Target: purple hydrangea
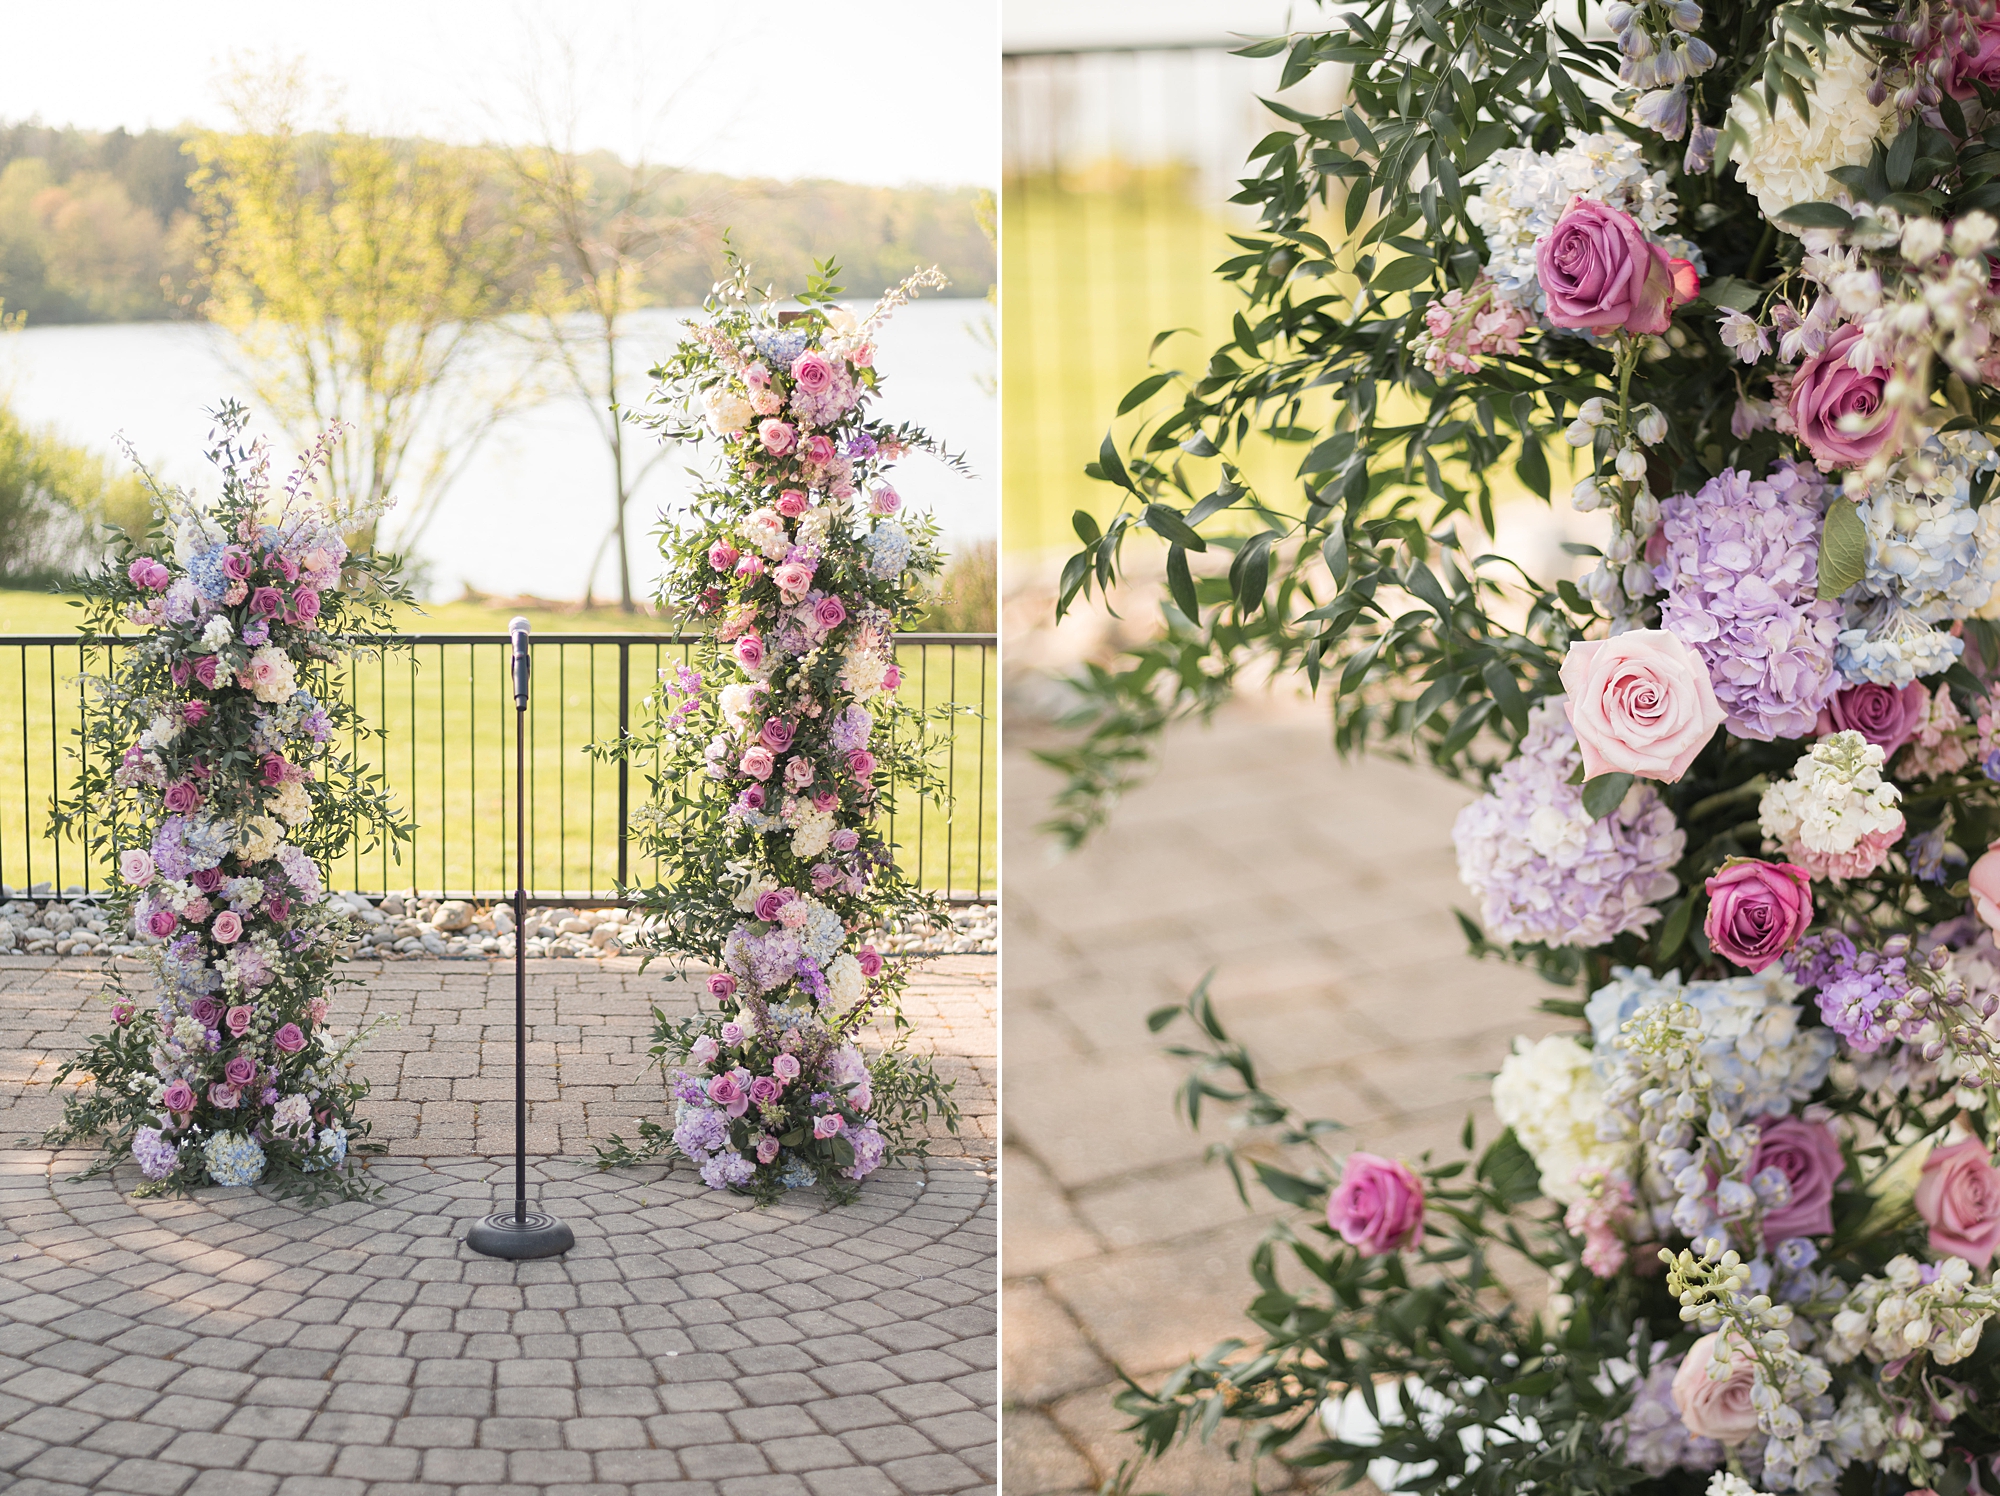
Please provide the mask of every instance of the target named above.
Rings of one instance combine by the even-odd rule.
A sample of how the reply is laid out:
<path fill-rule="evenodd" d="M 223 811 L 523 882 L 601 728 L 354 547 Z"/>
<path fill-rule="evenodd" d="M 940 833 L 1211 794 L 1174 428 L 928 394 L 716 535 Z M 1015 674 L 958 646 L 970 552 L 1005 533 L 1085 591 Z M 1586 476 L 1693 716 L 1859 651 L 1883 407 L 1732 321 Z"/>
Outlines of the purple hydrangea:
<path fill-rule="evenodd" d="M 163 1179 L 173 1172 L 179 1161 L 179 1149 L 165 1140 L 158 1128 L 148 1126 L 138 1128 L 134 1135 L 132 1147 L 133 1158 L 147 1179 L 154 1180 Z"/>
<path fill-rule="evenodd" d="M 1655 579 L 1666 592 L 1661 624 L 1696 650 L 1707 664 L 1728 731 L 1741 738 L 1764 741 L 1810 735 L 1820 711 L 1841 684 L 1833 659 L 1842 613 L 1840 602 L 1817 597 L 1817 552 L 1824 484 L 1814 470 L 1781 461 L 1764 480 L 1729 468 L 1693 495 L 1674 495 L 1663 502 L 1660 536 L 1666 550 L 1655 566 Z"/>
<path fill-rule="evenodd" d="M 870 740 L 874 723 L 872 715 L 866 708 L 858 704 L 851 704 L 834 717 L 828 726 L 828 742 L 835 751 L 846 754 L 865 748 Z"/>
<path fill-rule="evenodd" d="M 1558 701 L 1542 701 L 1533 708 L 1519 754 L 1496 773 L 1487 794 L 1460 813 L 1453 830 L 1462 882 L 1478 897 L 1486 932 L 1498 941 L 1592 948 L 1621 933 L 1645 929 L 1661 917 L 1657 904 L 1679 888 L 1671 872 L 1685 849 L 1685 835 L 1653 787 L 1636 785 L 1612 814 L 1594 822 L 1583 808 L 1581 785 L 1568 783 L 1581 758 L 1576 739 Z"/>
<path fill-rule="evenodd" d="M 723 952 L 723 963 L 727 970 L 749 984 L 755 994 L 772 992 L 790 983 L 796 975 L 797 963 L 803 954 L 800 936 L 795 932 L 776 925 L 761 936 L 754 936 L 740 926 L 727 937 Z"/>
<path fill-rule="evenodd" d="M 702 1180 L 712 1189 L 720 1189 L 747 1184 L 754 1178 L 757 1169 L 754 1161 L 733 1150 L 719 1153 L 705 1162 L 700 1169 Z"/>
<path fill-rule="evenodd" d="M 727 1148 L 729 1143 L 729 1119 L 724 1111 L 714 1107 L 689 1105 L 682 1108 L 673 1133 L 674 1144 L 682 1154 L 696 1161 L 705 1161 L 710 1155 Z"/>
<path fill-rule="evenodd" d="M 854 1149 L 855 1156 L 854 1163 L 841 1171 L 844 1176 L 858 1181 L 878 1169 L 886 1155 L 888 1145 L 871 1119 L 850 1130 L 846 1135 Z"/>
<path fill-rule="evenodd" d="M 310 901 L 319 897 L 322 887 L 319 871 L 313 860 L 304 850 L 289 843 L 283 843 L 277 849 L 276 858 L 291 886 L 305 899 Z"/>
<path fill-rule="evenodd" d="M 151 854 L 159 874 L 166 879 L 179 881 L 188 878 L 195 870 L 183 843 L 183 831 L 186 824 L 185 817 L 170 816 L 164 819 L 156 831 L 151 846 Z"/>

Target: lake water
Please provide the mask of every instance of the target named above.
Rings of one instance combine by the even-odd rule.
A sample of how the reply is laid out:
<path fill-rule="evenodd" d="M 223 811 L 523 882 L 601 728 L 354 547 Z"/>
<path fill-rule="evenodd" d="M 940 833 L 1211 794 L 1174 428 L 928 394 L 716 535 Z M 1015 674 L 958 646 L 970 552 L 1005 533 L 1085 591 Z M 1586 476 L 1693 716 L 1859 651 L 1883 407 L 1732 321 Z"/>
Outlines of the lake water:
<path fill-rule="evenodd" d="M 455 598 L 466 585 L 488 593 L 576 599 L 612 520 L 611 459 L 592 415 L 574 396 L 559 396 L 506 417 L 485 439 L 444 497 L 415 547 L 433 597 Z M 215 491 L 202 451 L 210 424 L 203 412 L 229 396 L 255 408 L 226 334 L 206 324 L 151 323 L 33 328 L 0 337 L 0 386 L 26 421 L 53 424 L 66 438 L 110 454 L 120 432 L 163 480 Z M 886 419 L 916 421 L 968 459 L 974 476 L 961 477 L 926 455 L 899 464 L 894 481 L 910 507 L 934 510 L 951 544 L 997 536 L 999 447 L 994 350 L 974 332 L 992 313 L 983 300 L 945 299 L 918 302 L 899 311 L 879 338 L 877 363 L 886 383 L 875 410 Z M 693 487 L 686 471 L 700 456 L 684 449 L 669 453 L 651 469 L 628 510 L 636 589 L 649 596 L 660 564 L 651 536 L 655 523 Z M 636 314 L 625 357 L 642 371 L 671 348 L 688 312 L 662 309 Z M 650 432 L 627 431 L 627 471 L 659 449 Z M 596 595 L 616 594 L 615 568 L 608 551 L 596 574 Z M 294 450 L 274 422 L 263 422 L 281 459 Z M 643 378 L 623 390 L 628 404 L 643 401 Z"/>

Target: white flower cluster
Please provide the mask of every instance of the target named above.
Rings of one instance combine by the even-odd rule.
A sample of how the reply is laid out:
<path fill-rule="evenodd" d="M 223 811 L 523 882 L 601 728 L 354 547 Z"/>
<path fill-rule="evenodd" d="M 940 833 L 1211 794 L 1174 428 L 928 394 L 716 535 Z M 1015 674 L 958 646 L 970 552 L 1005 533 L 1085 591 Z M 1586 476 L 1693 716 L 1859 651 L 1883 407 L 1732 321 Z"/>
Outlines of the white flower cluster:
<path fill-rule="evenodd" d="M 1591 1052 L 1567 1034 L 1554 1034 L 1537 1041 L 1519 1038 L 1493 1083 L 1492 1097 L 1496 1115 L 1531 1155 L 1541 1175 L 1542 1194 L 1568 1205 L 1587 1193 L 1578 1178 L 1586 1168 L 1608 1172 L 1628 1161 L 1630 1147 L 1620 1140 L 1604 1138 L 1603 1078 L 1596 1070 Z"/>
<path fill-rule="evenodd" d="M 1898 1255 L 1886 1265 L 1885 1276 L 1868 1275 L 1851 1290 L 1832 1321 L 1823 1347 L 1827 1359 L 1839 1365 L 1863 1354 L 1878 1362 L 1899 1362 L 1920 1349 L 1936 1365 L 1949 1365 L 1967 1358 L 1977 1351 L 1985 1322 L 2000 1310 L 2000 1286 L 1974 1284 L 1972 1267 L 1963 1257 L 1942 1255 L 1927 1282 L 1925 1266 L 1909 1255 Z"/>
<path fill-rule="evenodd" d="M 1917 618 L 1932 625 L 1976 614 L 1989 605 L 2000 582 L 2000 505 L 1973 508 L 1971 479 L 1996 465 L 1993 444 L 1976 432 L 1952 432 L 1934 436 L 1925 444 L 1921 462 L 1900 461 L 1884 479 L 1871 486 L 1857 510 L 1869 537 L 1864 588 L 1878 597 L 1893 598 Z"/>
<path fill-rule="evenodd" d="M 1882 778 L 1884 751 L 1850 729 L 1821 738 L 1795 766 L 1793 777 L 1775 781 L 1764 792 L 1759 803 L 1759 823 L 1766 837 L 1789 854 L 1816 854 L 1825 858 L 1840 858 L 1883 838 L 1899 835 L 1903 827 L 1899 789 Z M 1854 876 L 1853 870 L 1815 875 Z"/>
<path fill-rule="evenodd" d="M 1639 144 L 1625 136 L 1607 132 L 1581 135 L 1556 153 L 1541 153 L 1524 147 L 1501 149 L 1467 177 L 1479 194 L 1468 199 L 1467 212 L 1487 239 L 1487 274 L 1494 280 L 1498 299 L 1539 314 L 1547 302 L 1537 278 L 1535 248 L 1576 196 L 1597 200 L 1631 215 L 1640 228 L 1679 257 L 1696 259 L 1691 244 L 1664 234 L 1678 214 L 1665 171 L 1648 171 Z"/>
<path fill-rule="evenodd" d="M 1865 163 L 1892 110 L 1888 101 L 1873 104 L 1868 97 L 1873 78 L 1873 64 L 1843 37 L 1830 37 L 1810 97 L 1810 122 L 1801 120 L 1793 103 L 1781 97 L 1774 111 L 1765 111 L 1760 78 L 1736 97 L 1729 112 L 1728 129 L 1737 142 L 1732 157 L 1739 175 L 1769 220 L 1802 203 L 1845 199 L 1845 191 L 1828 175 L 1832 168 Z"/>

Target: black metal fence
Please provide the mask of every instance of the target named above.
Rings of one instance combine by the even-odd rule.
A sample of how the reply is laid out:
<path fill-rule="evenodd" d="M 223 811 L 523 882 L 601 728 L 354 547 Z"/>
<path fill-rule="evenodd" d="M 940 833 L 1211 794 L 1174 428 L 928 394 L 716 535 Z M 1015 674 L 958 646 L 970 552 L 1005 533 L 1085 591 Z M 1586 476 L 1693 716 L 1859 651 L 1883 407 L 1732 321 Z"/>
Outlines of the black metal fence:
<path fill-rule="evenodd" d="M 337 687 L 371 731 L 357 731 L 347 746 L 352 756 L 379 769 L 417 825 L 414 843 L 347 856 L 331 870 L 333 887 L 371 893 L 413 888 L 425 894 L 485 900 L 513 886 L 513 710 L 505 634 L 400 635 L 396 648 L 352 659 Z M 527 724 L 529 896 L 541 902 L 604 903 L 618 886 L 648 885 L 662 875 L 632 834 L 631 819 L 649 793 L 647 761 L 602 762 L 584 751 L 589 743 L 610 741 L 657 711 L 660 675 L 692 660 L 695 635 L 581 633 L 540 635 L 533 643 L 534 684 Z M 902 700 L 927 713 L 948 707 L 950 725 L 933 762 L 952 792 L 948 810 L 901 791 L 890 801 L 889 832 L 905 869 L 926 890 L 967 902 L 997 893 L 998 676 L 993 635 L 910 634 L 898 638 Z M 72 790 L 87 699 L 81 677 L 102 666 L 75 636 L 0 636 L 0 882 L 13 891 L 100 891 L 107 871 L 87 858 L 79 841 L 52 836 L 48 820 L 54 797 Z"/>

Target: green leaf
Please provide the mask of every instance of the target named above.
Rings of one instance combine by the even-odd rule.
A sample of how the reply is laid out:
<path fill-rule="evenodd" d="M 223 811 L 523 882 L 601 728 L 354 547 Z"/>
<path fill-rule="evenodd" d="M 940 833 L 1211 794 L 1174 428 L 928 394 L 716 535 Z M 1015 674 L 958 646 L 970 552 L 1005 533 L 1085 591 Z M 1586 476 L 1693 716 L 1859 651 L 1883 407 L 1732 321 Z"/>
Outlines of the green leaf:
<path fill-rule="evenodd" d="M 1102 537 L 1102 532 L 1093 516 L 1081 508 L 1074 511 L 1072 521 L 1075 532 L 1085 545 L 1095 545 Z"/>
<path fill-rule="evenodd" d="M 1912 126 L 1898 134 L 1888 148 L 1886 167 L 1889 184 L 1900 192 L 1909 185 L 1919 142 L 1919 130 Z"/>
<path fill-rule="evenodd" d="M 1171 542 L 1198 552 L 1204 551 L 1208 548 L 1205 539 L 1189 526 L 1184 516 L 1178 511 L 1164 504 L 1153 502 L 1146 505 L 1143 518 L 1147 526 Z"/>
<path fill-rule="evenodd" d="M 1584 809 L 1593 821 L 1602 820 L 1616 810 L 1636 780 L 1630 773 L 1606 773 L 1584 781 L 1582 798 Z"/>
<path fill-rule="evenodd" d="M 1477 1177 L 1509 1204 L 1522 1204 L 1534 1199 L 1540 1194 L 1541 1184 L 1539 1172 L 1532 1158 L 1510 1127 L 1500 1135 L 1479 1160 Z"/>
<path fill-rule="evenodd" d="M 1324 1188 L 1298 1176 L 1253 1159 L 1252 1166 L 1260 1183 L 1273 1195 L 1281 1201 L 1296 1207 L 1310 1207 L 1324 1198 L 1326 1192 Z"/>
<path fill-rule="evenodd" d="M 1098 463 L 1103 479 L 1136 493 L 1136 489 L 1125 468 L 1115 446 L 1111 435 L 1107 432 L 1101 444 Z"/>
<path fill-rule="evenodd" d="M 1121 401 L 1117 409 L 1117 414 L 1122 416 L 1141 405 L 1169 383 L 1179 371 L 1168 371 L 1148 377 L 1132 388 Z"/>
<path fill-rule="evenodd" d="M 1170 546 L 1166 569 L 1170 592 L 1175 604 L 1189 621 L 1198 623 L 1200 618 L 1199 605 L 1184 546 L 1175 544 Z"/>
<path fill-rule="evenodd" d="M 1349 557 L 1347 539 L 1344 527 L 1336 522 L 1321 546 L 1322 556 L 1337 585 L 1344 584 L 1349 574 Z"/>
<path fill-rule="evenodd" d="M 1852 501 L 1842 498 L 1832 502 L 1826 511 L 1818 555 L 1818 597 L 1823 600 L 1838 599 L 1861 581 L 1865 573 L 1867 533 Z"/>
<path fill-rule="evenodd" d="M 1517 474 L 1530 491 L 1545 501 L 1551 497 L 1551 476 L 1544 447 L 1531 431 L 1524 436 L 1520 455 L 1515 466 Z"/>
<path fill-rule="evenodd" d="M 1368 288 L 1375 294 L 1385 296 L 1412 289 L 1430 278 L 1436 269 L 1432 261 L 1411 255 L 1393 261 L 1371 278 Z"/>
<path fill-rule="evenodd" d="M 1657 956 L 1663 962 L 1677 951 L 1685 939 L 1695 907 L 1699 900 L 1698 894 L 1692 890 L 1670 913 L 1661 929 L 1657 949 Z"/>
<path fill-rule="evenodd" d="M 1816 202 L 1795 205 L 1776 216 L 1779 223 L 1798 229 L 1817 228 L 1844 230 L 1851 227 L 1854 218 L 1845 210 L 1831 203 Z"/>

